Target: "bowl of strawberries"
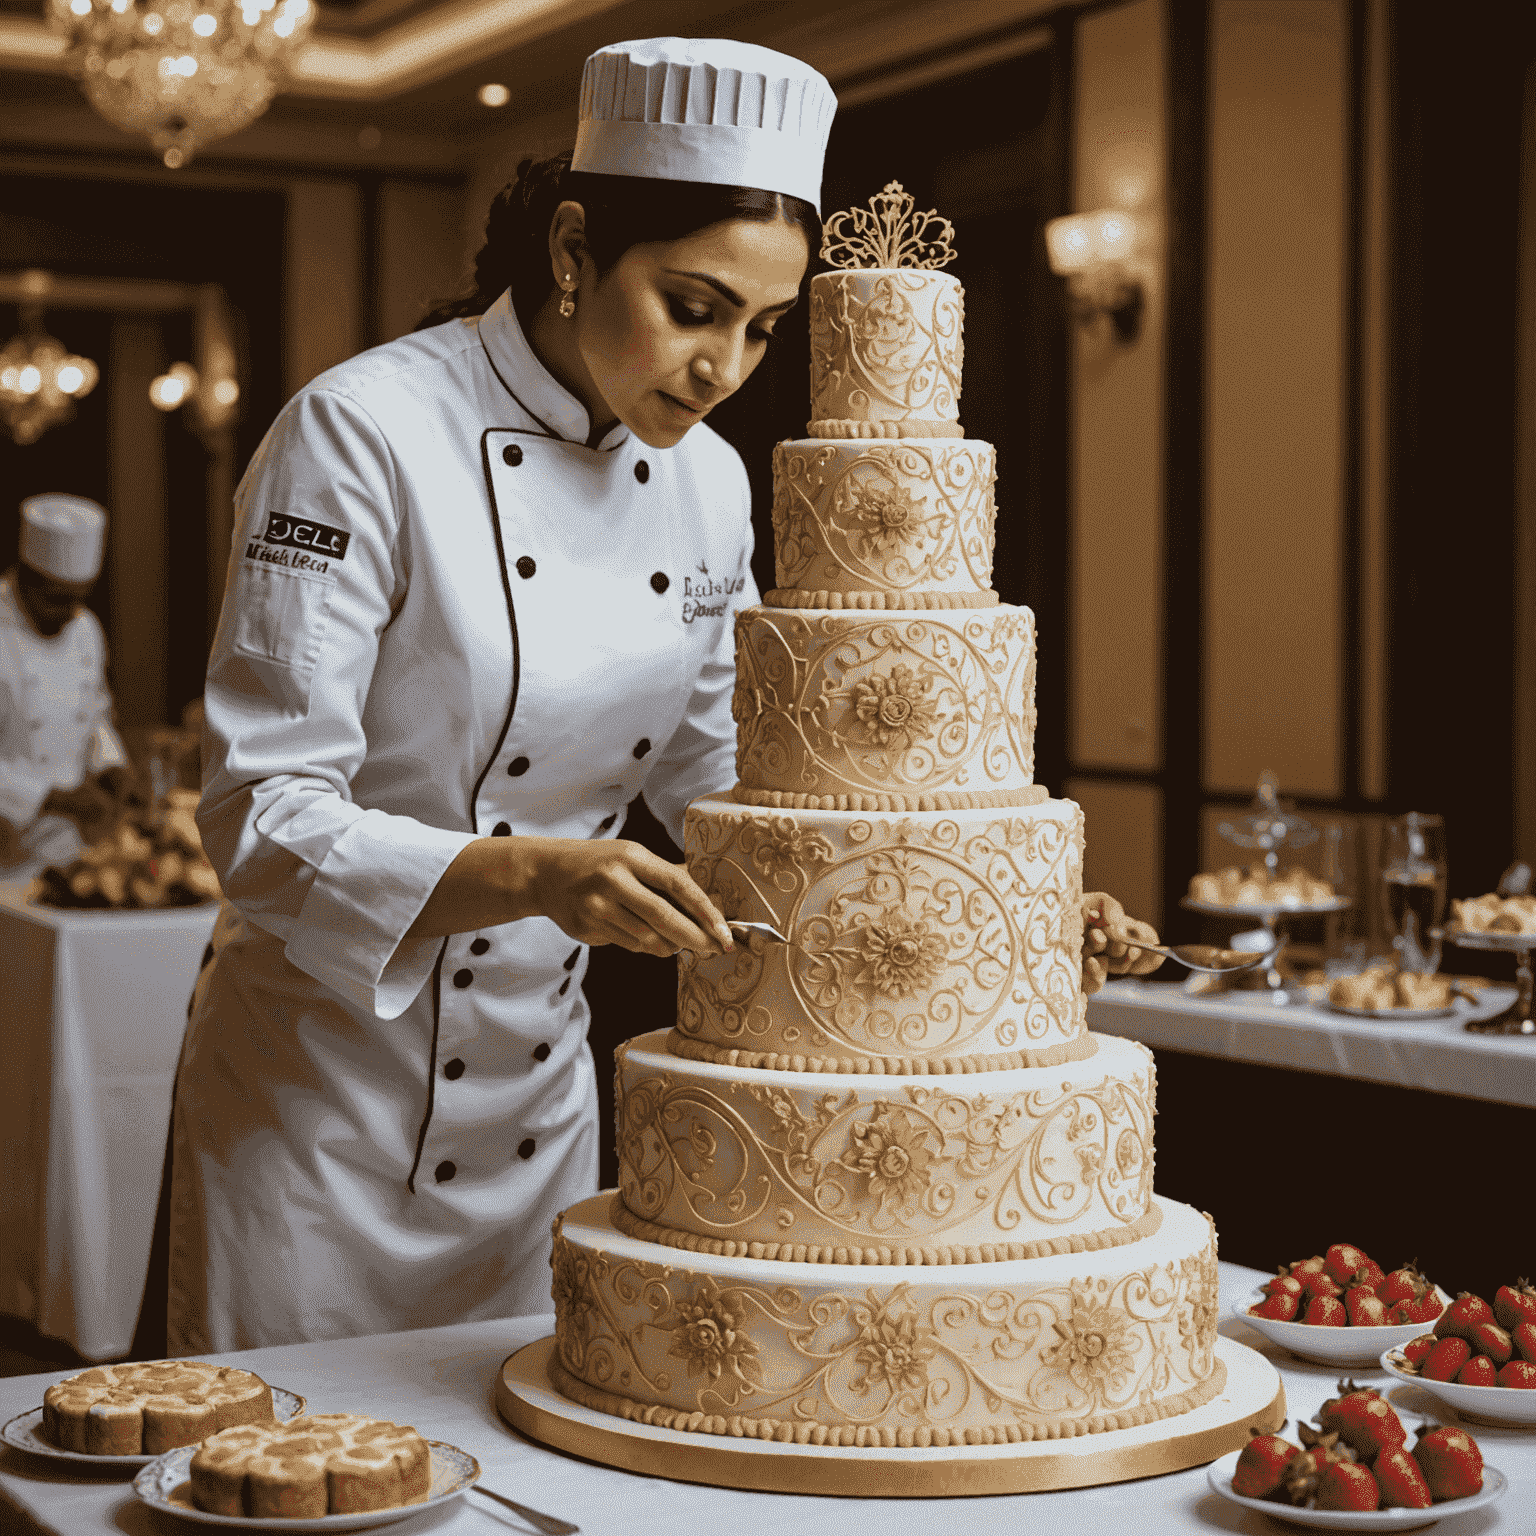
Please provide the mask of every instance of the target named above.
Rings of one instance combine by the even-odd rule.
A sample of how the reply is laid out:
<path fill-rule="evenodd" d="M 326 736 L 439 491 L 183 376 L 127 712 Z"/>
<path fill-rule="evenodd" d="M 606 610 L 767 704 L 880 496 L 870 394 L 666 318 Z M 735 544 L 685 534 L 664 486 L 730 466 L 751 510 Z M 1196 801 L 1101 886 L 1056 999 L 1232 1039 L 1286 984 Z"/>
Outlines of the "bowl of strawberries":
<path fill-rule="evenodd" d="M 1433 1330 L 1383 1352 L 1379 1364 L 1394 1377 L 1422 1387 L 1471 1421 L 1504 1426 L 1536 1426 L 1536 1288 L 1524 1279 L 1499 1288 L 1492 1303 L 1469 1292 L 1459 1293 L 1437 1320 Z"/>
<path fill-rule="evenodd" d="M 1408 1431 L 1390 1403 L 1376 1389 L 1340 1380 L 1337 1396 L 1324 1403 L 1315 1426 L 1298 1422 L 1298 1443 L 1253 1429 L 1247 1446 L 1212 1463 L 1207 1476 L 1213 1490 L 1230 1500 L 1298 1524 L 1345 1530 L 1411 1530 L 1484 1505 L 1503 1493 L 1508 1483 L 1500 1472 L 1485 1466 L 1477 1442 L 1462 1428 L 1423 1424 L 1410 1445 Z"/>
<path fill-rule="evenodd" d="M 1423 1333 L 1440 1317 L 1449 1299 L 1410 1262 L 1388 1273 L 1354 1244 L 1338 1243 L 1324 1253 L 1284 1266 L 1262 1286 L 1251 1304 L 1234 1315 L 1295 1355 L 1313 1362 L 1340 1367 L 1376 1366 L 1383 1352 L 1404 1345 Z"/>

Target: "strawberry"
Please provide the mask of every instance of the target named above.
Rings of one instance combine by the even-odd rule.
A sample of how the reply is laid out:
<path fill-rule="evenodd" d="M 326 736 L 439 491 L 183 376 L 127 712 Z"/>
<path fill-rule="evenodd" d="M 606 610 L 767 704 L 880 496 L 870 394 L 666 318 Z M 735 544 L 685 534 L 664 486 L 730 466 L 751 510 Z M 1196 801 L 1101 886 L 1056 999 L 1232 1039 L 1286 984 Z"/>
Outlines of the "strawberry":
<path fill-rule="evenodd" d="M 1501 1368 L 1497 1374 L 1496 1382 L 1497 1386 L 1521 1389 L 1536 1389 L 1536 1363 L 1526 1360 L 1512 1360 Z"/>
<path fill-rule="evenodd" d="M 1476 1442 L 1462 1429 L 1424 1424 L 1420 1429 L 1412 1454 L 1422 1470 L 1432 1497 L 1436 1502 L 1466 1497 L 1478 1492 L 1482 1486 L 1483 1459 Z"/>
<path fill-rule="evenodd" d="M 1299 1447 L 1285 1440 L 1278 1434 L 1265 1434 L 1256 1429 L 1250 1429 L 1250 1441 L 1241 1451 L 1232 1479 L 1232 1490 L 1240 1496 L 1259 1499 L 1270 1498 L 1281 1489 L 1287 1464 L 1302 1453 Z"/>
<path fill-rule="evenodd" d="M 1346 1286 L 1368 1285 L 1375 1289 L 1379 1288 L 1385 1281 L 1385 1273 L 1375 1261 L 1367 1260 L 1352 1274 Z"/>
<path fill-rule="evenodd" d="M 1355 1461 L 1355 1453 L 1351 1447 L 1341 1442 L 1337 1431 L 1321 1431 L 1303 1422 L 1298 1422 L 1298 1433 L 1303 1449 L 1301 1454 L 1291 1460 L 1286 1466 L 1283 1483 L 1285 1497 L 1292 1505 L 1304 1505 L 1315 1496 L 1321 1476 L 1334 1464 Z"/>
<path fill-rule="evenodd" d="M 1299 1300 L 1305 1292 L 1302 1281 L 1290 1273 L 1282 1272 L 1267 1282 L 1261 1288 L 1266 1297 L 1273 1297 L 1278 1294 L 1288 1294 Z"/>
<path fill-rule="evenodd" d="M 1325 1258 L 1321 1255 L 1315 1255 L 1310 1258 L 1293 1262 L 1288 1268 L 1289 1273 L 1304 1282 L 1309 1274 L 1322 1273 L 1325 1269 Z"/>
<path fill-rule="evenodd" d="M 1413 1261 L 1389 1273 L 1377 1288 L 1377 1293 L 1386 1305 L 1390 1307 L 1397 1303 L 1416 1300 L 1430 1290 L 1430 1284 L 1417 1269 Z"/>
<path fill-rule="evenodd" d="M 1385 1320 L 1387 1324 L 1394 1326 L 1400 1326 L 1408 1324 L 1414 1321 L 1408 1314 L 1408 1302 L 1399 1302 L 1388 1309 Z"/>
<path fill-rule="evenodd" d="M 1491 1387 L 1497 1384 L 1497 1368 L 1492 1360 L 1485 1354 L 1476 1354 L 1471 1357 L 1456 1374 L 1455 1381 L 1462 1386 Z"/>
<path fill-rule="evenodd" d="M 1385 1306 L 1369 1286 L 1362 1285 L 1351 1288 L 1346 1294 L 1345 1300 L 1346 1312 L 1349 1324 L 1356 1327 L 1382 1327 L 1387 1321 Z"/>
<path fill-rule="evenodd" d="M 1268 1296 L 1263 1302 L 1256 1304 L 1248 1309 L 1250 1315 L 1276 1320 L 1291 1321 L 1295 1319 L 1299 1305 L 1298 1296 L 1282 1292 Z"/>
<path fill-rule="evenodd" d="M 1346 1327 L 1348 1322 L 1345 1306 L 1336 1296 L 1318 1296 L 1309 1302 L 1302 1320 L 1308 1325 Z"/>
<path fill-rule="evenodd" d="M 1519 1357 L 1525 1361 L 1536 1362 L 1536 1323 L 1527 1321 L 1517 1324 L 1511 1333 L 1512 1342 Z"/>
<path fill-rule="evenodd" d="M 1502 1365 L 1511 1359 L 1514 1353 L 1511 1335 L 1496 1323 L 1490 1321 L 1476 1324 L 1469 1328 L 1465 1336 L 1475 1352 L 1488 1356 L 1496 1366 Z"/>
<path fill-rule="evenodd" d="M 1438 1381 L 1452 1381 L 1471 1357 L 1472 1351 L 1466 1340 L 1458 1337 L 1449 1337 L 1440 1340 L 1420 1364 L 1420 1374 L 1425 1378 Z"/>
<path fill-rule="evenodd" d="M 1325 1401 L 1318 1415 L 1318 1421 L 1323 1430 L 1337 1432 L 1341 1441 L 1354 1450 L 1361 1461 L 1370 1462 L 1385 1448 L 1404 1445 L 1408 1435 L 1396 1412 L 1376 1388 L 1358 1386 L 1352 1379 L 1338 1382 L 1339 1396 Z"/>
<path fill-rule="evenodd" d="M 1360 1511 L 1375 1511 L 1380 1505 L 1380 1490 L 1369 1468 L 1355 1463 L 1338 1463 L 1329 1467 L 1320 1477 L 1316 1493 L 1317 1507 L 1322 1509 Z"/>
<path fill-rule="evenodd" d="M 1512 1333 L 1521 1322 L 1536 1323 L 1536 1288 L 1529 1280 L 1522 1278 L 1513 1286 L 1501 1286 L 1495 1296 L 1493 1308 L 1497 1322 Z"/>
<path fill-rule="evenodd" d="M 1491 1308 L 1487 1302 L 1469 1292 L 1460 1292 L 1440 1316 L 1434 1330 L 1437 1336 L 1444 1338 L 1450 1336 L 1468 1337 L 1470 1328 L 1481 1322 L 1494 1322 L 1495 1318 Z"/>
<path fill-rule="evenodd" d="M 1429 1508 L 1432 1502 L 1431 1494 L 1419 1465 L 1405 1447 L 1397 1446 L 1384 1451 L 1377 1458 L 1372 1469 L 1380 1491 L 1382 1507 Z"/>
<path fill-rule="evenodd" d="M 1305 1295 L 1308 1300 L 1321 1296 L 1342 1297 L 1345 1291 L 1329 1275 L 1320 1272 L 1303 1275 L 1302 1280 Z"/>
<path fill-rule="evenodd" d="M 1342 1288 L 1351 1283 L 1357 1271 L 1364 1267 L 1373 1266 L 1373 1262 L 1359 1247 L 1345 1243 L 1331 1245 L 1326 1253 L 1324 1261 L 1325 1272 Z"/>
<path fill-rule="evenodd" d="M 1403 1346 L 1401 1352 L 1410 1365 L 1418 1366 L 1432 1350 L 1438 1342 L 1433 1334 L 1422 1334 Z"/>
<path fill-rule="evenodd" d="M 1443 1305 L 1436 1291 L 1432 1287 L 1420 1298 L 1403 1304 L 1409 1322 L 1418 1323 L 1432 1323 L 1442 1315 Z"/>

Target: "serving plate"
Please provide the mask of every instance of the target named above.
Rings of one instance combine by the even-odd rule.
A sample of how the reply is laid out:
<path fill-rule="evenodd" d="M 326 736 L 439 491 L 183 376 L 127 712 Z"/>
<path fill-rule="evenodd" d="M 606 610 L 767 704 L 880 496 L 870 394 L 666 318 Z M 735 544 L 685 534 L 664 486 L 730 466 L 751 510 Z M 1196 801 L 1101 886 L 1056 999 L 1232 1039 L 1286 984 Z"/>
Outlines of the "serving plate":
<path fill-rule="evenodd" d="M 461 1497 L 476 1481 L 481 1473 L 477 1460 L 466 1452 L 442 1442 L 430 1441 L 432 1482 L 428 1500 L 381 1510 L 303 1518 L 231 1516 L 206 1512 L 193 1506 L 190 1496 L 190 1462 L 197 1446 L 182 1447 L 155 1458 L 139 1471 L 132 1485 L 140 1501 L 167 1514 L 206 1524 L 262 1531 L 353 1531 L 397 1523 Z"/>
<path fill-rule="evenodd" d="M 1405 1369 L 1406 1363 L 1400 1353 L 1400 1346 L 1394 1345 L 1379 1356 L 1380 1367 L 1401 1382 L 1420 1387 L 1450 1407 L 1462 1418 L 1476 1423 L 1503 1427 L 1536 1428 L 1536 1390 L 1494 1386 L 1484 1387 L 1432 1380 Z M 1427 1331 L 1421 1326 L 1415 1338 Z"/>
<path fill-rule="evenodd" d="M 0 1429 L 0 1437 L 6 1444 L 34 1455 L 93 1468 L 140 1469 L 157 1459 L 153 1454 L 103 1455 L 77 1452 L 58 1447 L 42 1435 L 43 1408 L 40 1406 L 14 1417 Z M 276 1386 L 271 1386 L 276 1422 L 284 1423 L 304 1411 L 307 1402 L 303 1396 Z"/>
<path fill-rule="evenodd" d="M 1232 1477 L 1241 1451 L 1233 1451 L 1209 1465 L 1206 1476 L 1213 1491 L 1234 1503 L 1295 1525 L 1335 1531 L 1392 1532 L 1420 1529 L 1485 1506 L 1501 1496 L 1507 1490 L 1507 1480 L 1499 1470 L 1483 1465 L 1483 1489 L 1470 1497 L 1434 1504 L 1426 1509 L 1391 1508 L 1374 1511 L 1340 1511 L 1312 1509 L 1245 1497 L 1232 1491 Z"/>
<path fill-rule="evenodd" d="M 1377 1327 L 1331 1327 L 1252 1316 L 1245 1309 L 1266 1299 L 1262 1290 L 1255 1290 L 1244 1306 L 1234 1309 L 1230 1315 L 1257 1330 L 1272 1342 L 1311 1362 L 1338 1367 L 1376 1367 L 1385 1351 L 1399 1347 L 1422 1334 L 1433 1325 L 1432 1321 Z M 1436 1292 L 1444 1307 L 1451 1299 L 1437 1286 Z"/>

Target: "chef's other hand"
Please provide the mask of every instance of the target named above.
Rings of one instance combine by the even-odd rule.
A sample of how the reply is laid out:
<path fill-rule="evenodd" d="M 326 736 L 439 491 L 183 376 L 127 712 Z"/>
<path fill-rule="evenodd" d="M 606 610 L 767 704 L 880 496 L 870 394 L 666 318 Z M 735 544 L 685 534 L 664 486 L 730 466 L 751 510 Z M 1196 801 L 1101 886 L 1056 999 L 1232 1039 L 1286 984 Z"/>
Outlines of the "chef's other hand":
<path fill-rule="evenodd" d="M 5 817 L 0 816 L 0 867 L 17 863 L 21 860 L 25 852 L 20 829 Z"/>
<path fill-rule="evenodd" d="M 1083 925 L 1082 965 L 1084 993 L 1090 995 L 1101 989 L 1110 974 L 1145 975 L 1161 966 L 1164 957 L 1126 942 L 1139 939 L 1148 944 L 1159 943 L 1158 934 L 1150 925 L 1127 916 L 1121 904 L 1105 892 L 1084 893 L 1081 902 Z"/>
<path fill-rule="evenodd" d="M 734 947 L 725 920 L 682 865 L 673 865 L 635 842 L 527 838 L 515 840 L 511 847 L 530 861 L 531 894 L 538 910 L 578 941 L 592 945 L 612 943 L 637 952 L 669 957 L 686 948 L 700 955 L 719 954 Z"/>

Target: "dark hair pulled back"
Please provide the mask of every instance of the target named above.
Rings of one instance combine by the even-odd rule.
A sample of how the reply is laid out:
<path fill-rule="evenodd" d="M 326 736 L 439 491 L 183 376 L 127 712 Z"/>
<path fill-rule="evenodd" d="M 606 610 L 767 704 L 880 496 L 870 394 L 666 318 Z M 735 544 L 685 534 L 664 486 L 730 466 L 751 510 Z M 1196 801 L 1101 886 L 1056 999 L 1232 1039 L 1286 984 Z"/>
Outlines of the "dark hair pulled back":
<path fill-rule="evenodd" d="M 518 165 L 516 177 L 495 196 L 487 219 L 484 244 L 475 258 L 473 291 L 435 306 L 416 329 L 484 313 L 509 286 L 519 321 L 526 327 L 555 285 L 548 247 L 549 228 L 560 202 L 575 201 L 584 208 L 587 243 L 600 273 L 607 272 L 632 245 L 676 241 L 719 222 L 742 219 L 759 222 L 787 221 L 801 229 L 813 254 L 819 249 L 822 225 L 813 205 L 793 195 L 741 187 L 571 171 L 569 151 L 544 160 L 525 159 Z"/>

